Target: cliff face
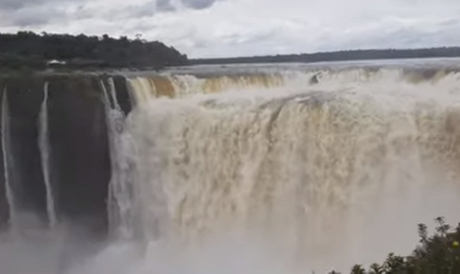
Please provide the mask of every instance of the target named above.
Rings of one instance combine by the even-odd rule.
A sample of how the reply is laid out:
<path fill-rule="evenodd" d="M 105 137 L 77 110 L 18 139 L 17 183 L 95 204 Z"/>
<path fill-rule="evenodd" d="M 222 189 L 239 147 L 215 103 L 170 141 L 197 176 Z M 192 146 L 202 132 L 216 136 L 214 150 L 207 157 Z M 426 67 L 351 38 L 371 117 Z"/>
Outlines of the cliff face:
<path fill-rule="evenodd" d="M 39 218 L 45 226 L 48 222 L 50 217 L 47 211 L 47 187 L 51 189 L 57 218 L 62 222 L 83 224 L 92 231 L 104 233 L 107 229 L 107 205 L 108 185 L 111 177 L 108 137 L 103 91 L 101 82 L 107 82 L 107 77 L 99 76 L 31 76 L 26 79 L 19 77 L 9 77 L 0 79 L 0 90 L 6 93 L 2 114 L 7 115 L 2 119 L 2 155 L 9 157 L 0 157 L 0 225 L 5 229 L 12 220 L 10 215 L 14 212 L 31 213 Z M 39 146 L 40 126 L 40 114 L 45 96 L 46 83 L 48 84 L 47 113 L 48 132 L 47 136 L 49 145 L 46 149 L 49 156 L 49 183 L 52 187 L 46 186 L 42 153 Z M 131 109 L 124 77 L 114 77 L 118 102 L 127 113 Z M 12 196 L 14 201 L 12 206 Z"/>

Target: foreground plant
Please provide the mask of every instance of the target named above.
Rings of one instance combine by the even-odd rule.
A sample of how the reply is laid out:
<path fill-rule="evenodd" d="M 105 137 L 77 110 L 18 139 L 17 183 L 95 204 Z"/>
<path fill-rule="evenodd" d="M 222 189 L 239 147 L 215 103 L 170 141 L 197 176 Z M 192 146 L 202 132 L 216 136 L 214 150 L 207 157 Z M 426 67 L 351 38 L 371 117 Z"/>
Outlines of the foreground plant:
<path fill-rule="evenodd" d="M 429 235 L 427 226 L 424 224 L 418 224 L 419 244 L 410 256 L 403 257 L 390 253 L 384 263 L 380 265 L 376 263 L 371 265 L 368 271 L 362 265 L 356 265 L 351 269 L 351 274 L 460 274 L 460 223 L 455 230 L 446 223 L 443 217 L 439 217 L 435 219 L 436 225 L 436 231 L 433 235 Z M 341 274 L 334 271 L 329 274 Z"/>

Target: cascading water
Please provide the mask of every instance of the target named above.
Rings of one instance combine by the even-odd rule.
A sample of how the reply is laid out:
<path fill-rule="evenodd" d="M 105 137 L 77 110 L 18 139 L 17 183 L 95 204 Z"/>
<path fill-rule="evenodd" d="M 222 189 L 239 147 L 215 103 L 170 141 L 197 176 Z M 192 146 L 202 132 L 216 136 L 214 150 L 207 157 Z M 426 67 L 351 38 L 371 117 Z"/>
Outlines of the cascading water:
<path fill-rule="evenodd" d="M 460 91 L 452 82 L 457 83 L 457 73 L 436 73 L 427 79 L 408 74 L 401 70 L 363 70 L 275 73 L 273 81 L 265 81 L 272 76 L 251 76 L 229 83 L 229 78 L 195 79 L 191 76 L 168 76 L 174 87 L 172 99 L 162 97 L 155 79 L 138 77 L 129 80 L 137 106 L 128 119 L 124 135 L 132 139 L 135 167 L 133 178 L 138 223 L 148 241 L 179 242 L 196 251 L 209 241 L 225 242 L 236 234 L 244 238 L 245 246 L 262 244 L 296 269 L 312 269 L 325 271 L 335 267 L 345 269 L 355 262 L 369 263 L 382 260 L 389 251 L 408 253 L 416 243 L 415 225 L 441 215 L 454 220 L 458 217 L 460 199 L 457 164 L 460 159 L 458 126 L 455 121 L 460 121 L 460 101 L 455 97 Z M 191 86 L 179 81 L 202 85 L 195 93 L 176 89 Z M 209 82 L 224 79 L 222 83 L 212 85 L 213 94 L 205 95 Z"/>
<path fill-rule="evenodd" d="M 130 168 L 129 161 L 126 155 L 126 143 L 122 137 L 124 126 L 125 116 L 117 100 L 116 91 L 113 79 L 108 80 L 110 90 L 110 94 L 107 90 L 105 83 L 101 80 L 101 85 L 104 95 L 104 102 L 106 110 L 106 118 L 108 130 L 111 164 L 112 173 L 109 188 L 109 200 L 108 207 L 110 226 L 112 233 L 119 237 L 126 238 L 132 238 L 134 234 L 133 228 L 132 203 L 132 188 L 131 181 L 129 176 L 130 172 Z"/>
<path fill-rule="evenodd" d="M 404 67 L 378 68 L 303 69 L 295 66 L 289 69 L 273 67 L 253 69 L 242 67 L 216 72 L 191 69 L 189 74 L 168 72 L 157 75 L 135 74 L 122 79 L 105 77 L 85 79 L 97 92 L 78 92 L 74 99 L 93 104 L 105 117 L 94 111 L 94 120 L 103 118 L 70 142 L 71 147 L 99 130 L 107 130 L 108 146 L 107 155 L 111 161 L 107 203 L 110 236 L 103 246 L 91 250 L 73 245 L 85 241 L 85 236 L 66 231 L 65 212 L 74 213 L 74 203 L 83 208 L 93 200 L 84 197 L 69 204 L 57 194 L 67 188 L 78 193 L 80 181 L 76 185 L 52 180 L 70 167 L 59 162 L 66 160 L 72 165 L 74 153 L 64 154 L 60 128 L 59 102 L 66 102 L 71 110 L 65 114 L 75 118 L 72 101 L 51 89 L 53 104 L 48 104 L 48 84 L 45 85 L 45 96 L 40 103 L 39 144 L 45 180 L 49 218 L 59 212 L 59 226 L 52 234 L 55 240 L 50 249 L 58 270 L 47 268 L 37 272 L 32 262 L 25 272 L 16 266 L 8 268 L 17 271 L 4 274 L 82 274 L 170 274 L 253 273 L 257 274 L 322 273 L 335 269 L 346 273 L 351 264 L 381 262 L 389 252 L 408 255 L 417 243 L 416 225 L 421 222 L 428 223 L 435 217 L 444 216 L 450 223 L 460 220 L 460 98 L 460 75 L 454 70 L 437 69 L 420 70 Z M 2 129 L 6 185 L 12 224 L 15 220 L 13 181 L 8 180 L 12 167 L 8 100 L 5 92 L 2 107 Z M 9 262 L 5 253 L 0 240 L 0 263 Z M 20 249 L 17 266 L 36 255 L 23 259 Z M 128 114 L 126 99 L 131 100 L 132 108 Z M 50 82 L 52 87 L 60 91 L 59 83 Z M 86 116 L 83 125 L 93 121 Z M 82 191 L 88 195 L 93 188 Z M 82 126 L 73 120 L 78 130 Z"/>
<path fill-rule="evenodd" d="M 39 116 L 39 148 L 40 150 L 42 167 L 46 189 L 47 214 L 48 216 L 50 229 L 54 229 L 58 223 L 55 206 L 55 202 L 51 178 L 51 159 L 49 135 L 48 116 L 48 92 L 49 84 L 47 81 L 44 86 L 44 97 L 41 108 Z"/>
<path fill-rule="evenodd" d="M 18 223 L 18 215 L 15 196 L 14 195 L 14 190 L 13 183 L 11 179 L 10 169 L 12 164 L 12 155 L 10 151 L 10 120 L 8 106 L 8 100 L 7 89 L 3 90 L 2 103 L 2 148 L 3 152 L 4 174 L 5 183 L 6 197 L 8 202 L 9 210 L 9 221 L 10 227 L 13 232 L 16 230 Z"/>

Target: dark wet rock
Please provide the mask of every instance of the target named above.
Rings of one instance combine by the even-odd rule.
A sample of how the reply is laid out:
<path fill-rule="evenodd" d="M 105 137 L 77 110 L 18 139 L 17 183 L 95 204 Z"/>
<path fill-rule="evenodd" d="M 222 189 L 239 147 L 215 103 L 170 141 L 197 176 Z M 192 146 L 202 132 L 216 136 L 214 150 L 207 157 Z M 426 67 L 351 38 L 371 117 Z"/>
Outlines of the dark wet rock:
<path fill-rule="evenodd" d="M 309 81 L 310 85 L 314 85 L 319 83 L 319 79 L 320 75 L 319 73 L 314 75 L 313 75 Z"/>
<path fill-rule="evenodd" d="M 39 129 L 38 123 L 40 111 L 44 96 L 44 83 L 49 82 L 49 101 L 48 99 L 51 169 L 51 181 L 54 194 L 57 214 L 60 221 L 71 223 L 95 232 L 105 234 L 107 230 L 107 208 L 108 188 L 111 172 L 105 110 L 101 85 L 101 80 L 107 83 L 107 77 L 80 75 L 50 75 L 46 76 L 32 75 L 27 77 L 11 76 L 0 78 L 0 89 L 7 87 L 10 116 L 11 149 L 13 160 L 12 170 L 15 195 L 18 199 L 19 210 L 36 213 L 43 221 L 47 221 L 46 200 L 46 191 L 38 143 Z M 0 156 L 0 227 L 5 227 L 9 217 L 9 205 L 6 197 L 3 158 Z M 117 99 L 124 112 L 128 113 L 132 108 L 124 77 L 114 77 Z"/>
<path fill-rule="evenodd" d="M 50 80 L 49 93 L 49 125 L 53 167 L 55 176 L 58 214 L 65 221 L 70 221 L 78 223 L 85 222 L 100 229 L 105 229 L 107 222 L 106 206 L 108 183 L 110 179 L 110 161 L 109 157 L 107 133 L 105 121 L 105 110 L 102 100 L 100 81 L 95 77 L 70 77 L 66 78 L 62 77 Z"/>
<path fill-rule="evenodd" d="M 117 99 L 119 104 L 121 108 L 125 114 L 126 116 L 132 109 L 132 103 L 129 92 L 127 88 L 126 78 L 121 76 L 114 76 L 113 79 L 115 86 Z"/>
<path fill-rule="evenodd" d="M 46 218 L 46 190 L 42 172 L 41 159 L 38 144 L 38 122 L 41 105 L 43 98 L 43 90 L 44 84 L 43 80 L 38 78 L 24 79 L 17 77 L 7 79 L 5 84 L 7 95 L 9 114 L 10 136 L 8 152 L 10 157 L 8 164 L 10 185 L 11 185 L 15 194 L 16 207 L 18 211 L 37 214 L 42 219 Z"/>

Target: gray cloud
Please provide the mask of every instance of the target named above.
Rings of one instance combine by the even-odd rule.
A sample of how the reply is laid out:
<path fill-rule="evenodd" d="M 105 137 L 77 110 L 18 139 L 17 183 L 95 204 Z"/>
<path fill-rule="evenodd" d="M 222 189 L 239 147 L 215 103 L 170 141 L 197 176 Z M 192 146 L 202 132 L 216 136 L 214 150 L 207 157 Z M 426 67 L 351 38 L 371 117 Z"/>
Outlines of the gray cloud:
<path fill-rule="evenodd" d="M 0 8 L 3 10 L 12 10 L 21 8 L 24 5 L 22 4 L 24 3 L 13 0 L 0 0 Z"/>
<path fill-rule="evenodd" d="M 98 35 L 105 33 L 116 36 L 123 35 L 131 37 L 137 33 L 142 33 L 147 40 L 160 40 L 179 49 L 193 57 L 207 57 L 253 55 L 292 53 L 360 48 L 446 46 L 460 44 L 460 38 L 457 34 L 460 30 L 460 2 L 453 0 L 440 0 L 435 2 L 428 0 L 349 0 L 345 2 L 334 0 L 253 0 L 247 1 L 233 0 L 124 0 L 0 0 L 0 31 L 16 31 L 21 28 L 36 31 L 83 33 Z M 232 21 L 228 20 L 228 14 L 232 14 Z M 258 16 L 253 16 L 256 9 Z M 215 4 L 222 1 L 222 5 Z"/>
<path fill-rule="evenodd" d="M 125 7 L 109 9 L 103 14 L 100 14 L 110 21 L 125 19 L 135 18 L 139 19 L 153 16 L 158 8 L 154 8 L 158 2 L 153 1 L 149 1 L 139 5 L 132 5 Z"/>
<path fill-rule="evenodd" d="M 0 12 L 1 24 L 5 26 L 28 27 L 39 26 L 47 23 L 53 19 L 55 19 L 60 15 L 53 9 L 45 9 L 47 10 L 39 9 L 21 8 L 14 11 L 7 11 L 3 10 Z"/>
<path fill-rule="evenodd" d="M 170 0 L 157 0 L 156 5 L 158 11 L 173 11 L 174 9 L 173 5 L 172 5 Z"/>
<path fill-rule="evenodd" d="M 107 1 L 107 10 L 101 10 L 87 9 L 87 4 L 91 3 L 90 0 L 0 0 L 0 24 L 6 27 L 11 26 L 22 27 L 38 27 L 46 25 L 52 22 L 68 22 L 88 18 L 98 18 L 106 20 L 108 22 L 113 22 L 119 20 L 138 19 L 146 17 L 153 17 L 155 13 L 170 12 L 177 10 L 174 0 L 153 0 L 140 4 L 128 4 L 122 7 L 116 6 L 112 6 Z M 211 7 L 217 0 L 179 0 L 185 6 L 191 9 L 203 9 Z M 76 9 L 68 10 L 67 7 L 71 6 L 75 7 L 76 4 L 81 6 Z"/>
<path fill-rule="evenodd" d="M 51 22 L 66 20 L 69 15 L 65 8 L 70 4 L 74 4 L 79 2 L 83 3 L 88 0 L 0 0 L 0 24 L 4 26 L 31 27 L 41 26 Z M 81 8 L 73 12 L 76 18 L 84 17 L 82 13 L 80 17 L 79 14 L 85 10 Z"/>
<path fill-rule="evenodd" d="M 5 10 L 16 10 L 21 9 L 27 7 L 40 5 L 48 3 L 61 3 L 64 1 L 54 0 L 0 0 L 0 9 Z M 84 1 L 86 0 L 67 0 L 65 1 L 70 2 Z"/>
<path fill-rule="evenodd" d="M 183 4 L 190 8 L 199 9 L 203 9 L 207 8 L 211 6 L 216 2 L 219 0 L 181 0 Z"/>
<path fill-rule="evenodd" d="M 180 0 L 181 3 L 185 6 L 192 9 L 205 9 L 210 7 L 216 2 L 220 0 Z M 175 9 L 174 5 L 171 0 L 157 0 L 157 9 L 160 11 L 170 11 Z"/>
<path fill-rule="evenodd" d="M 57 13 L 53 10 L 46 10 L 48 11 L 40 10 L 33 10 L 27 9 L 15 14 L 8 16 L 10 24 L 21 27 L 39 26 L 47 23 L 50 21 L 50 17 L 56 18 Z"/>
<path fill-rule="evenodd" d="M 35 0 L 37 1 L 31 0 L 24 0 L 20 1 L 16 0 L 0 0 L 0 8 L 3 10 L 14 10 L 23 8 L 25 6 L 30 5 L 34 5 L 43 3 L 43 0 Z"/>

